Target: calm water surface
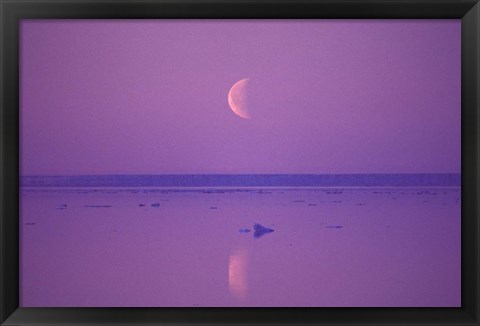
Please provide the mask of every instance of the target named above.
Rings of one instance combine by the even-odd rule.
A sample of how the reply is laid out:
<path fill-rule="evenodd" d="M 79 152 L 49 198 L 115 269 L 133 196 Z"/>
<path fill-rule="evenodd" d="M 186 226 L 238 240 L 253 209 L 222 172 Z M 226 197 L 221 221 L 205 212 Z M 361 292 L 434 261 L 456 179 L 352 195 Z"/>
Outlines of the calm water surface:
<path fill-rule="evenodd" d="M 460 187 L 439 188 L 197 188 L 193 189 L 117 188 L 23 188 L 21 199 L 21 307 L 62 307 L 149 306 L 153 307 L 256 306 L 272 307 L 285 306 L 345 307 L 350 306 L 460 306 Z M 263 234 L 255 233 L 255 223 L 275 231 Z"/>

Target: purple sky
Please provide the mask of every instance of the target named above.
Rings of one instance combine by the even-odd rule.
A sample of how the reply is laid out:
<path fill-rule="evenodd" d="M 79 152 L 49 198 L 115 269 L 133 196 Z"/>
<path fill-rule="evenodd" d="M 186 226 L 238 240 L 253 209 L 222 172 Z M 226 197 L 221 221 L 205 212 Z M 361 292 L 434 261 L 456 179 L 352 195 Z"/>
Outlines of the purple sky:
<path fill-rule="evenodd" d="M 284 21 L 81 21 L 24 20 L 21 24 L 21 175 L 30 175 L 217 173 L 460 173 L 461 104 L 460 99 L 460 20 Z M 244 78 L 251 78 L 248 86 L 250 121 L 236 116 L 228 106 L 227 95 L 233 84 Z"/>

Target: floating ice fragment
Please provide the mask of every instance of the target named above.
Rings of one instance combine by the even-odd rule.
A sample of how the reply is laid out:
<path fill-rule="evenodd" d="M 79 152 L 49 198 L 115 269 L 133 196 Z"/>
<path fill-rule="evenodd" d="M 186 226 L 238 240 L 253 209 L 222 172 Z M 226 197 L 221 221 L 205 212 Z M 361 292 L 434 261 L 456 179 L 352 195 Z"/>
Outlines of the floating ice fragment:
<path fill-rule="evenodd" d="M 95 208 L 108 208 L 113 206 L 110 205 L 84 205 L 84 207 Z"/>
<path fill-rule="evenodd" d="M 342 191 L 339 190 L 335 191 L 326 191 L 326 194 L 341 194 L 344 192 Z"/>
<path fill-rule="evenodd" d="M 268 233 L 270 233 L 274 231 L 273 229 L 267 228 L 263 226 L 260 224 L 254 224 L 254 230 L 255 230 L 254 234 L 254 238 L 259 238 Z"/>

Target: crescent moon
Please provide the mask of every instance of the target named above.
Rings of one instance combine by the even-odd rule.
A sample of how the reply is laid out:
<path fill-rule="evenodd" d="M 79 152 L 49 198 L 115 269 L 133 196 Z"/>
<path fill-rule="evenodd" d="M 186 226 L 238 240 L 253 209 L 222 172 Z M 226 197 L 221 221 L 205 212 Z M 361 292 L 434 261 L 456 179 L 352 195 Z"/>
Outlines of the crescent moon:
<path fill-rule="evenodd" d="M 247 119 L 251 119 L 250 113 L 248 109 L 247 96 L 247 86 L 250 78 L 246 78 L 239 81 L 234 84 L 230 90 L 228 94 L 228 102 L 231 109 L 236 115 L 242 118 Z"/>

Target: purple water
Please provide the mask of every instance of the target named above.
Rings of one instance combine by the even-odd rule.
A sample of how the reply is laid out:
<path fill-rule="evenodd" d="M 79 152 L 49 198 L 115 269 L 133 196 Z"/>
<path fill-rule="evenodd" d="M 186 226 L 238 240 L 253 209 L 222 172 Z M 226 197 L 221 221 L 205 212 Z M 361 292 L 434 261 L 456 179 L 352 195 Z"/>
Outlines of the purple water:
<path fill-rule="evenodd" d="M 236 306 L 257 307 L 300 306 L 327 307 L 378 306 L 401 307 L 460 307 L 460 187 L 389 188 L 224 188 L 22 188 L 21 196 L 20 241 L 21 248 L 20 305 L 24 307 L 203 307 Z M 274 230 L 255 238 L 255 223 Z"/>

